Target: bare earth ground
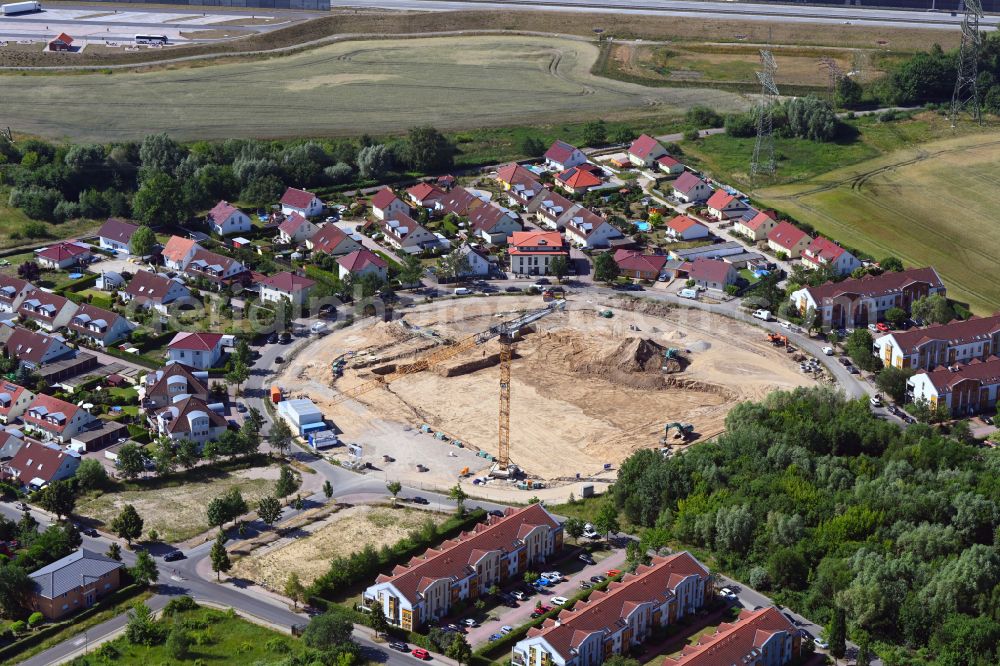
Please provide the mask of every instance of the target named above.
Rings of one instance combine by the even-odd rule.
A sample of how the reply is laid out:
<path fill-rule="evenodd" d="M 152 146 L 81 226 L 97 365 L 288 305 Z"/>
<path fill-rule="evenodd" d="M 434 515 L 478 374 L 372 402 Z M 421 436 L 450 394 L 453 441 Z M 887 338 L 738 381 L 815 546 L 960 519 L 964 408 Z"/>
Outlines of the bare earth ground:
<path fill-rule="evenodd" d="M 538 324 L 539 330 L 518 343 L 512 367 L 511 458 L 530 474 L 548 480 L 601 473 L 604 463 L 616 465 L 638 448 L 658 446 L 665 422 L 690 421 L 701 439 L 721 433 L 728 410 L 739 401 L 759 398 L 772 390 L 809 384 L 785 353 L 771 347 L 757 328 L 698 311 L 666 309 L 656 304 L 642 305 L 635 312 L 618 309 L 610 320 L 596 316 L 608 303 L 570 301 L 567 312 L 550 315 Z M 492 454 L 497 454 L 498 371 L 494 363 L 473 372 L 454 367 L 495 353 L 495 347 L 477 348 L 448 364 L 455 376 L 430 371 L 398 379 L 387 388 L 374 390 L 354 400 L 331 406 L 330 363 L 341 353 L 359 351 L 336 386 L 345 389 L 372 378 L 371 369 L 391 363 L 394 357 L 430 345 L 426 337 L 414 336 L 397 322 L 353 326 L 325 337 L 295 359 L 277 381 L 288 389 L 300 386 L 343 431 L 345 441 L 364 443 L 365 451 L 389 478 L 426 480 L 430 484 L 453 484 L 457 467 L 470 463 L 472 473 L 490 466 L 462 449 L 458 458 L 448 457 L 456 448 L 411 431 L 423 423 Z M 406 321 L 454 339 L 464 338 L 520 311 L 541 307 L 538 297 L 502 297 L 439 302 L 406 310 Z M 665 376 L 656 360 L 645 370 L 629 369 L 618 347 L 647 340 L 683 350 L 690 364 L 681 372 Z M 422 462 L 432 469 L 423 475 L 412 472 L 408 465 Z M 397 463 L 381 464 L 383 452 L 397 457 Z M 374 347 L 379 361 L 373 362 L 363 351 Z"/>
<path fill-rule="evenodd" d="M 139 491 L 131 490 L 118 493 L 106 493 L 98 497 L 87 497 L 77 503 L 76 510 L 78 514 L 96 519 L 108 526 L 125 504 L 132 504 L 143 519 L 145 532 L 155 528 L 164 541 L 174 542 L 186 540 L 211 528 L 206 519 L 206 507 L 211 500 L 234 487 L 238 487 L 248 504 L 253 508 L 259 499 L 272 492 L 279 472 L 277 465 L 241 470 L 207 482 L 191 482 L 181 486 Z"/>
<path fill-rule="evenodd" d="M 330 561 L 333 557 L 350 555 L 368 545 L 378 549 L 386 545 L 392 545 L 429 520 L 439 524 L 445 517 L 441 514 L 409 509 L 383 507 L 355 506 L 334 514 L 327 519 L 304 528 L 305 536 L 298 533 L 292 537 L 282 538 L 237 561 L 229 575 L 250 579 L 272 590 L 281 590 L 290 573 L 295 571 L 306 586 L 328 570 Z"/>

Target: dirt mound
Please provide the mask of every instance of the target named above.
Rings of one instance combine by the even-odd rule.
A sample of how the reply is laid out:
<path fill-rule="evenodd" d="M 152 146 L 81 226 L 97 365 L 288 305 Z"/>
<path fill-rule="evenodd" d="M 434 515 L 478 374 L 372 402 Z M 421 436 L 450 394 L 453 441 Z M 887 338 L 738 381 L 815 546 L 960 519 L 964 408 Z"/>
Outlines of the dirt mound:
<path fill-rule="evenodd" d="M 568 359 L 570 368 L 573 372 L 627 386 L 646 390 L 671 388 L 676 386 L 676 382 L 668 381 L 668 375 L 682 371 L 686 365 L 683 358 L 667 359 L 665 355 L 667 348 L 650 339 L 638 337 L 627 337 L 615 347 L 611 348 L 606 347 L 589 353 L 580 345 L 573 349 Z"/>
<path fill-rule="evenodd" d="M 603 359 L 604 363 L 623 372 L 662 372 L 666 352 L 666 348 L 652 340 L 636 337 L 629 337 L 624 340 L 614 351 Z"/>

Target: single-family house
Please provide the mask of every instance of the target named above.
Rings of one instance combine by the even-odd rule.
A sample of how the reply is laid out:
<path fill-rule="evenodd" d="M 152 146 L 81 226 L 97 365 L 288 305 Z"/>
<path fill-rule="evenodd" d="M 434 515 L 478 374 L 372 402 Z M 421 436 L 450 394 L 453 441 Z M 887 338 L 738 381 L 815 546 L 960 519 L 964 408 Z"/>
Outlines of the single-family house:
<path fill-rule="evenodd" d="M 338 259 L 339 271 L 339 278 L 344 279 L 348 274 L 358 278 L 366 274 L 374 274 L 382 281 L 387 280 L 387 262 L 367 249 L 361 248 L 350 253 Z"/>
<path fill-rule="evenodd" d="M 39 612 L 51 621 L 61 619 L 73 613 L 92 606 L 103 598 L 119 589 L 121 582 L 121 572 L 125 567 L 124 563 L 94 551 L 81 547 L 71 554 L 33 572 L 29 576 L 33 584 L 29 604 L 32 610 Z"/>
<path fill-rule="evenodd" d="M 281 213 L 287 216 L 293 213 L 297 213 L 307 218 L 316 217 L 322 214 L 324 210 L 324 203 L 314 194 L 304 190 L 288 187 L 280 200 Z"/>
<path fill-rule="evenodd" d="M 654 138 L 645 134 L 643 134 L 633 141 L 628 150 L 628 159 L 634 166 L 642 168 L 651 168 L 656 163 L 658 159 L 667 155 L 666 149 Z"/>
<path fill-rule="evenodd" d="M 99 247 L 121 254 L 127 254 L 131 253 L 130 244 L 133 235 L 139 228 L 139 226 L 117 218 L 108 218 L 98 231 Z"/>
<path fill-rule="evenodd" d="M 408 199 L 414 206 L 425 209 L 429 211 L 434 210 L 438 201 L 446 196 L 446 192 L 436 185 L 426 182 L 421 182 L 416 185 L 411 187 L 406 191 Z"/>
<path fill-rule="evenodd" d="M 712 635 L 704 634 L 695 643 L 684 646 L 680 653 L 665 658 L 662 666 L 783 666 L 800 657 L 802 648 L 803 635 L 797 627 L 774 606 L 755 609 L 741 609 L 736 623 L 722 622 Z"/>
<path fill-rule="evenodd" d="M 500 168 L 496 178 L 506 192 L 508 201 L 510 205 L 526 207 L 545 189 L 538 181 L 535 174 L 529 170 L 515 163 L 511 163 Z"/>
<path fill-rule="evenodd" d="M 39 489 L 50 483 L 70 478 L 75 474 L 80 462 L 80 456 L 74 452 L 61 450 L 57 444 L 26 440 L 10 460 L 0 464 L 0 477 L 13 484 L 33 490 Z"/>
<path fill-rule="evenodd" d="M 749 206 L 735 195 L 722 189 L 717 189 L 706 202 L 707 213 L 709 217 L 721 221 L 739 218 L 749 210 Z"/>
<path fill-rule="evenodd" d="M 774 229 L 778 224 L 777 215 L 774 211 L 757 211 L 751 208 L 747 211 L 739 218 L 734 221 L 733 231 L 756 242 L 765 240 L 770 231 Z"/>
<path fill-rule="evenodd" d="M 308 299 L 316 282 L 313 280 L 291 272 L 285 271 L 268 277 L 261 281 L 260 293 L 262 302 L 272 302 L 287 301 L 294 305 L 304 305 Z"/>
<path fill-rule="evenodd" d="M 614 253 L 614 259 L 619 268 L 620 274 L 626 277 L 643 280 L 657 280 L 661 274 L 668 259 L 667 255 L 648 255 L 636 250 L 620 249 Z"/>
<path fill-rule="evenodd" d="M 87 245 L 71 242 L 61 242 L 35 252 L 35 261 L 40 267 L 55 270 L 60 270 L 80 266 L 92 259 L 92 253 Z"/>
<path fill-rule="evenodd" d="M 0 381 L 0 423 L 6 425 L 11 423 L 22 415 L 35 397 L 34 393 L 26 388 L 17 384 L 6 381 Z"/>
<path fill-rule="evenodd" d="M 176 362 L 168 362 L 161 368 L 146 374 L 139 389 L 141 403 L 144 408 L 153 411 L 174 403 L 181 397 L 193 396 L 207 402 L 209 398 L 208 375 L 207 371 L 199 370 L 185 364 Z"/>
<path fill-rule="evenodd" d="M 247 269 L 236 259 L 199 248 L 196 252 L 184 271 L 190 277 L 201 277 L 220 285 L 229 283 L 245 277 Z"/>
<path fill-rule="evenodd" d="M 782 221 L 773 228 L 767 235 L 767 244 L 770 249 L 777 254 L 782 254 L 789 259 L 797 259 L 812 241 L 811 236 L 787 221 Z"/>
<path fill-rule="evenodd" d="M 124 317 L 117 313 L 85 303 L 79 306 L 67 325 L 69 331 L 102 347 L 108 347 L 130 336 L 135 326 Z"/>
<path fill-rule="evenodd" d="M 575 166 L 581 165 L 587 162 L 587 158 L 583 152 L 575 147 L 561 140 L 556 140 L 544 154 L 544 159 L 546 167 L 554 171 L 560 172 Z"/>
<path fill-rule="evenodd" d="M 975 359 L 967 364 L 959 365 L 941 366 L 932 370 L 924 369 L 907 379 L 907 399 L 916 402 L 926 402 L 932 410 L 937 410 L 944 404 L 950 417 L 959 418 L 985 412 L 995 412 L 1000 394 L 1000 358 L 991 356 L 985 360 Z"/>
<path fill-rule="evenodd" d="M 212 231 L 218 235 L 225 236 L 237 233 L 244 233 L 251 230 L 252 224 L 249 216 L 225 200 L 220 200 L 208 214 L 206 221 Z"/>
<path fill-rule="evenodd" d="M 494 205 L 476 207 L 469 215 L 469 226 L 472 235 L 479 238 L 492 245 L 505 243 L 508 237 L 516 231 L 522 230 L 521 224 L 510 211 Z"/>
<path fill-rule="evenodd" d="M 37 394 L 22 415 L 26 433 L 48 441 L 67 442 L 74 436 L 92 426 L 97 420 L 88 410 L 81 406 L 44 394 Z"/>
<path fill-rule="evenodd" d="M 569 260 L 569 248 L 561 234 L 557 232 L 529 231 L 520 231 L 512 234 L 508 239 L 508 252 L 510 260 L 510 268 L 513 273 L 525 275 L 545 275 L 549 274 L 551 263 L 557 256 Z"/>
<path fill-rule="evenodd" d="M 292 245 L 297 245 L 304 242 L 313 236 L 319 231 L 319 227 L 297 212 L 293 212 L 278 226 L 278 239 L 281 244 Z"/>
<path fill-rule="evenodd" d="M 656 160 L 656 164 L 660 171 L 669 175 L 678 176 L 686 171 L 684 164 L 671 156 L 665 155 Z"/>
<path fill-rule="evenodd" d="M 912 303 L 916 300 L 935 294 L 946 295 L 946 288 L 933 267 L 907 269 L 899 272 L 889 270 L 877 276 L 869 275 L 857 279 L 851 278 L 837 282 L 828 282 L 817 287 L 805 287 L 792 293 L 790 299 L 803 315 L 811 308 L 816 312 L 821 326 L 825 329 L 863 326 L 883 320 L 886 311 L 896 306 L 909 314 Z"/>
<path fill-rule="evenodd" d="M 709 289 L 722 291 L 727 286 L 736 282 L 738 273 L 732 264 L 718 259 L 697 259 L 686 266 L 689 279 L 694 280 L 697 286 Z"/>
<path fill-rule="evenodd" d="M 931 370 L 939 366 L 953 366 L 959 364 L 967 364 L 975 360 L 983 361 L 993 356 L 1000 356 L 1000 313 L 985 317 L 977 317 L 902 331 L 895 331 L 874 340 L 874 350 L 885 366 L 906 369 L 920 369 Z"/>
<path fill-rule="evenodd" d="M 316 232 L 312 237 L 306 240 L 306 246 L 309 250 L 335 256 L 346 255 L 362 247 L 360 243 L 334 224 L 327 224 Z"/>
<path fill-rule="evenodd" d="M 410 215 L 410 207 L 397 197 L 394 191 L 388 187 L 383 187 L 372 197 L 371 202 L 373 214 L 376 219 L 384 221 L 400 214 Z"/>
<path fill-rule="evenodd" d="M 534 213 L 536 220 L 543 226 L 552 230 L 558 230 L 558 222 L 569 211 L 574 208 L 575 204 L 558 193 L 546 191 L 534 200 L 528 210 Z"/>
<path fill-rule="evenodd" d="M 468 217 L 474 209 L 484 205 L 484 201 L 473 193 L 465 188 L 459 186 L 454 188 L 445 194 L 446 195 L 436 201 L 434 210 L 436 214 L 445 215 L 450 213 L 463 217 Z"/>
<path fill-rule="evenodd" d="M 556 186 L 574 195 L 582 195 L 594 188 L 599 187 L 604 183 L 598 174 L 600 173 L 598 168 L 588 164 L 572 167 L 555 175 L 555 182 Z"/>
<path fill-rule="evenodd" d="M 30 283 L 17 277 L 0 274 L 0 312 L 9 313 L 16 312 L 28 293 L 36 288 Z"/>
<path fill-rule="evenodd" d="M 653 557 L 649 565 L 639 565 L 634 574 L 628 573 L 619 581 L 610 583 L 606 589 L 592 593 L 587 600 L 577 602 L 571 610 L 563 610 L 558 617 L 545 620 L 541 626 L 529 629 L 524 638 L 516 643 L 512 650 L 512 666 L 598 666 L 614 655 L 629 655 L 640 645 L 665 629 L 693 615 L 712 601 L 714 594 L 712 581 L 708 569 L 686 551 L 666 557 Z M 731 666 L 730 661 L 717 661 L 716 666 Z"/>
<path fill-rule="evenodd" d="M 404 213 L 397 213 L 394 217 L 381 221 L 379 228 L 385 241 L 394 248 L 413 254 L 419 253 L 426 249 L 434 248 L 440 244 L 440 239 L 434 234 Z"/>
<path fill-rule="evenodd" d="M 20 327 L 15 327 L 5 344 L 5 349 L 8 356 L 19 361 L 19 367 L 24 367 L 35 370 L 49 363 L 65 359 L 74 355 L 74 350 L 67 346 L 62 338 L 56 335 L 49 335 Z"/>
<path fill-rule="evenodd" d="M 194 300 L 188 288 L 183 284 L 179 278 L 170 278 L 164 275 L 141 270 L 136 272 L 132 279 L 120 294 L 125 302 L 134 302 L 143 308 L 150 307 L 166 315 L 171 304 L 193 303 Z"/>
<path fill-rule="evenodd" d="M 815 269 L 823 267 L 829 267 L 835 275 L 848 275 L 861 266 L 861 262 L 850 252 L 828 239 L 818 236 L 802 251 L 801 258 L 804 266 Z"/>
<path fill-rule="evenodd" d="M 167 437 L 173 441 L 190 440 L 202 448 L 209 441 L 218 439 L 229 426 L 226 418 L 214 410 L 201 398 L 193 396 L 176 397 L 173 402 L 155 412 L 150 418 L 151 425 L 156 428 L 158 436 Z"/>
<path fill-rule="evenodd" d="M 713 189 L 703 180 L 691 172 L 685 171 L 673 182 L 672 186 L 673 196 L 680 201 L 687 203 L 699 203 L 707 201 L 713 193 Z"/>
<path fill-rule="evenodd" d="M 218 333 L 190 332 L 181 332 L 176 334 L 168 345 L 167 354 L 167 360 L 185 364 L 199 370 L 207 370 L 220 364 L 223 354 L 223 335 Z"/>
<path fill-rule="evenodd" d="M 686 215 L 678 215 L 666 222 L 666 235 L 673 240 L 680 241 L 687 241 L 703 239 L 710 237 L 710 232 L 708 227 L 702 223 Z"/>
<path fill-rule="evenodd" d="M 102 291 L 114 292 L 124 287 L 126 283 L 125 277 L 120 273 L 116 271 L 102 270 L 95 282 L 95 288 Z"/>
<path fill-rule="evenodd" d="M 184 271 L 196 253 L 201 248 L 193 239 L 172 235 L 162 251 L 162 255 L 165 267 L 171 270 L 178 271 Z"/>
<path fill-rule="evenodd" d="M 23 321 L 31 320 L 37 323 L 39 327 L 47 331 L 54 331 L 67 325 L 78 308 L 77 304 L 65 297 L 39 289 L 34 289 L 25 295 L 18 309 L 18 317 Z"/>
<path fill-rule="evenodd" d="M 497 173 L 496 179 L 504 190 L 509 190 L 517 183 L 536 180 L 536 174 L 530 170 L 516 163 L 510 163 L 500 167 Z"/>
<path fill-rule="evenodd" d="M 562 548 L 563 534 L 562 526 L 541 504 L 537 503 L 519 509 L 507 508 L 502 517 L 490 516 L 485 523 L 479 523 L 472 529 L 394 568 L 390 575 L 382 574 L 362 593 L 365 605 L 380 604 L 390 625 L 408 630 L 416 630 L 448 614 L 460 602 L 472 602 L 486 594 L 490 587 L 521 578 L 525 571 L 536 570 Z"/>
<path fill-rule="evenodd" d="M 467 263 L 467 268 L 460 273 L 457 277 L 463 278 L 472 277 L 485 277 L 489 275 L 491 271 L 491 265 L 488 257 L 468 244 L 464 244 L 452 251 L 464 257 Z"/>
<path fill-rule="evenodd" d="M 610 239 L 621 238 L 623 234 L 603 217 L 582 206 L 576 206 L 560 219 L 560 223 L 564 225 L 566 238 L 571 244 L 588 249 L 608 247 Z"/>

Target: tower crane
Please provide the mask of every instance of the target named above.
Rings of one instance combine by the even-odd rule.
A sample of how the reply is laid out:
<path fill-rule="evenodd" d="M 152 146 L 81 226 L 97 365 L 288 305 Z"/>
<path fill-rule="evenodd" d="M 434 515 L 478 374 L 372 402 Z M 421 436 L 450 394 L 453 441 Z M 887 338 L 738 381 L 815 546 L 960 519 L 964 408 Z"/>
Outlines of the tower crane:
<path fill-rule="evenodd" d="M 497 463 L 491 471 L 491 475 L 503 478 L 511 477 L 516 469 L 510 462 L 510 411 L 511 363 L 515 338 L 521 329 L 565 307 L 565 299 L 554 302 L 543 308 L 525 313 L 515 318 L 498 323 L 485 330 L 462 339 L 451 345 L 434 350 L 418 357 L 405 365 L 400 365 L 393 371 L 345 391 L 331 401 L 331 405 L 336 405 L 388 384 L 402 377 L 424 371 L 439 365 L 463 352 L 484 344 L 497 337 L 500 347 L 500 389 Z"/>

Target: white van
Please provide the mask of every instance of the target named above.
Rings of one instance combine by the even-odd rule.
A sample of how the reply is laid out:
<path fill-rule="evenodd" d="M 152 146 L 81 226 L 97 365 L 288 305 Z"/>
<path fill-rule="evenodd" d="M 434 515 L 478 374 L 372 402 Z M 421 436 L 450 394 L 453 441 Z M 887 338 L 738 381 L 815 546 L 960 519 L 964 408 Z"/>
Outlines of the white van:
<path fill-rule="evenodd" d="M 454 295 L 467 295 L 472 293 L 470 289 L 464 287 L 454 288 Z"/>
<path fill-rule="evenodd" d="M 691 288 L 685 288 L 678 291 L 678 296 L 682 298 L 693 299 L 698 300 L 698 290 Z"/>
<path fill-rule="evenodd" d="M 766 310 L 759 309 L 754 312 L 752 316 L 761 320 L 768 322 L 773 319 L 772 315 L 770 311 Z"/>

